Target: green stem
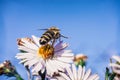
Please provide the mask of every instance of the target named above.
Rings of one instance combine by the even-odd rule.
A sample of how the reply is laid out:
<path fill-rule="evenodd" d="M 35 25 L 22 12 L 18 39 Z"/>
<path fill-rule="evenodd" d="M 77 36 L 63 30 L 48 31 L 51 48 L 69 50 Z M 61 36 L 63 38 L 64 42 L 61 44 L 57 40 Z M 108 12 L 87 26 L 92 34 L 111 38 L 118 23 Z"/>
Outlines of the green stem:
<path fill-rule="evenodd" d="M 106 66 L 105 78 L 105 80 L 109 80 L 109 70 Z"/>
<path fill-rule="evenodd" d="M 13 75 L 16 77 L 16 80 L 25 80 L 18 74 Z"/>
<path fill-rule="evenodd" d="M 109 80 L 108 76 L 105 76 L 105 80 Z"/>

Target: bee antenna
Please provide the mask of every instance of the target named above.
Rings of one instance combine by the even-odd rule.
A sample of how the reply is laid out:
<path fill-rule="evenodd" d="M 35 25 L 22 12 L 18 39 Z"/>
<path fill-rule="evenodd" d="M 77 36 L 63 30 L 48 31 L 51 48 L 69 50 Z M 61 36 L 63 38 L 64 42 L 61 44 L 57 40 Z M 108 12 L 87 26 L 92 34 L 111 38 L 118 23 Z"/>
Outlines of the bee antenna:
<path fill-rule="evenodd" d="M 49 30 L 47 29 L 36 29 L 39 30 Z"/>
<path fill-rule="evenodd" d="M 68 37 L 61 35 L 60 36 L 61 37 L 69 39 L 68 38 Z"/>

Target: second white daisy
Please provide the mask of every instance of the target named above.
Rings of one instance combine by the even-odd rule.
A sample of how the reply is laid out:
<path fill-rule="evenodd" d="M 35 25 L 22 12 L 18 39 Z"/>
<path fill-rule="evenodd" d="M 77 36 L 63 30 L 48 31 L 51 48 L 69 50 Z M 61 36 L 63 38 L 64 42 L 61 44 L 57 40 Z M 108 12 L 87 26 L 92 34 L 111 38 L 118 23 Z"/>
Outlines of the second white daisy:
<path fill-rule="evenodd" d="M 71 69 L 70 67 L 66 68 L 67 73 L 60 73 L 60 74 L 64 79 L 65 80 L 99 80 L 99 76 L 96 74 L 91 75 L 91 69 L 87 69 L 89 70 L 85 71 L 85 65 L 83 68 L 80 64 L 77 71 L 75 64 L 74 66 L 74 64 L 73 63 Z"/>

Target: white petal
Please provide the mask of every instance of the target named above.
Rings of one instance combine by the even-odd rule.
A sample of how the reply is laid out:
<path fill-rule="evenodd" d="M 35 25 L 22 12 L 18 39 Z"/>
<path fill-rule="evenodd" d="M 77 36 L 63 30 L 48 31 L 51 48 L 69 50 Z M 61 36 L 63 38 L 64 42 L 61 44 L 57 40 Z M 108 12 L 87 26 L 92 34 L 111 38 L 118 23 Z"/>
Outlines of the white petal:
<path fill-rule="evenodd" d="M 64 63 L 54 60 L 54 66 L 55 66 L 59 69 L 64 70 L 60 68 L 64 68 L 64 66 L 60 64 L 63 64 Z"/>
<path fill-rule="evenodd" d="M 85 65 L 82 70 L 82 75 L 81 79 L 83 80 L 83 79 L 85 75 Z"/>
<path fill-rule="evenodd" d="M 50 61 L 47 61 L 46 63 L 47 75 L 52 76 L 55 71 L 53 66 L 51 65 Z"/>
<path fill-rule="evenodd" d="M 68 45 L 67 43 L 58 43 L 55 47 L 55 52 L 57 52 L 65 49 Z"/>
<path fill-rule="evenodd" d="M 99 80 L 101 78 L 98 76 L 93 80 Z"/>
<path fill-rule="evenodd" d="M 56 52 L 55 52 L 54 56 L 60 57 L 58 56 L 64 56 L 65 53 L 65 55 L 69 54 L 73 55 L 73 53 L 70 53 L 73 51 L 69 50 L 64 50 Z"/>
<path fill-rule="evenodd" d="M 92 80 L 99 79 L 98 77 L 100 77 L 96 74 L 91 75 L 88 79 L 88 80 Z"/>
<path fill-rule="evenodd" d="M 24 42 L 23 45 L 28 48 L 36 50 L 38 50 L 38 48 L 34 43 L 30 43 L 29 41 L 23 39 L 22 41 Z"/>
<path fill-rule="evenodd" d="M 45 68 L 44 65 L 45 67 L 45 62 L 43 66 L 44 67 L 42 70 L 41 68 L 41 73 L 44 73 L 45 69 Z M 43 63 L 42 62 L 42 64 L 43 64 Z"/>
<path fill-rule="evenodd" d="M 65 78 L 65 80 L 72 80 L 64 73 L 59 73 L 61 76 Z"/>
<path fill-rule="evenodd" d="M 39 62 L 40 59 L 36 58 L 34 58 L 24 63 L 24 65 L 29 65 L 29 68 L 35 64 Z"/>
<path fill-rule="evenodd" d="M 33 66 L 35 67 L 32 69 L 32 72 L 35 72 L 33 71 L 37 72 L 41 70 L 43 65 L 42 66 L 41 61 L 37 62 L 39 63 L 35 63 L 37 64 Z"/>
<path fill-rule="evenodd" d="M 40 38 L 36 37 L 37 36 L 32 35 L 32 37 L 35 43 L 40 47 L 41 45 L 39 43 Z"/>
<path fill-rule="evenodd" d="M 52 64 L 53 62 L 52 66 L 55 66 L 54 69 L 56 68 L 57 70 L 64 71 L 64 67 L 62 65 L 61 67 L 59 63 L 61 63 L 55 60 L 51 60 Z"/>
<path fill-rule="evenodd" d="M 56 61 L 52 60 L 49 60 L 49 63 L 52 68 L 54 71 L 54 72 L 58 72 L 58 67 L 57 66 L 58 64 L 54 62 Z"/>
<path fill-rule="evenodd" d="M 69 67 L 70 67 L 70 64 L 68 63 L 63 62 L 58 60 L 55 61 L 60 65 L 58 66 L 61 66 L 62 68 Z"/>
<path fill-rule="evenodd" d="M 18 53 L 16 56 L 17 59 L 25 59 L 26 58 L 30 59 L 34 58 L 35 55 L 31 53 Z"/>
<path fill-rule="evenodd" d="M 73 63 L 72 65 L 72 69 L 74 77 L 74 80 L 77 80 L 77 72 L 76 67 Z"/>
<path fill-rule="evenodd" d="M 115 76 L 114 79 L 115 80 L 119 80 L 119 77 Z"/>
<path fill-rule="evenodd" d="M 23 59 L 18 63 L 22 64 L 26 62 L 27 61 L 29 60 L 27 59 Z"/>
<path fill-rule="evenodd" d="M 37 76 L 35 80 L 41 80 L 41 77 L 39 76 Z"/>
<path fill-rule="evenodd" d="M 57 80 L 66 80 L 65 78 L 61 77 L 57 77 Z M 70 79 L 66 79 L 68 80 Z"/>
<path fill-rule="evenodd" d="M 87 80 L 90 75 L 91 71 L 90 69 L 88 70 L 86 71 L 88 72 L 86 72 L 83 80 Z"/>
<path fill-rule="evenodd" d="M 59 57 L 56 59 L 62 62 L 69 63 L 73 62 L 73 57 Z"/>
<path fill-rule="evenodd" d="M 60 41 L 59 43 L 55 45 L 56 48 L 62 45 L 63 43 L 63 41 Z"/>
<path fill-rule="evenodd" d="M 68 67 L 66 67 L 66 69 L 70 78 L 72 79 L 70 80 L 74 80 L 73 74 L 70 68 Z"/>
<path fill-rule="evenodd" d="M 120 65 L 115 63 L 110 63 L 109 65 L 113 67 L 120 68 Z"/>
<path fill-rule="evenodd" d="M 75 55 L 72 53 L 64 53 L 62 54 L 61 55 L 61 56 L 66 57 L 73 57 Z"/>
<path fill-rule="evenodd" d="M 119 62 L 120 62 L 120 57 L 118 56 L 112 56 L 112 58 Z"/>
<path fill-rule="evenodd" d="M 18 49 L 21 50 L 32 53 L 36 53 L 37 51 L 26 47 L 24 46 L 18 46 Z"/>
<path fill-rule="evenodd" d="M 55 78 L 51 78 L 53 79 L 48 79 L 51 80 L 59 80 Z"/>
<path fill-rule="evenodd" d="M 120 69 L 114 68 L 113 66 L 113 72 L 118 73 L 116 74 L 120 74 Z"/>
<path fill-rule="evenodd" d="M 39 76 L 39 73 L 37 72 L 33 72 L 32 75 L 35 76 Z"/>
<path fill-rule="evenodd" d="M 81 80 L 82 76 L 82 66 L 79 65 L 78 70 L 78 80 Z"/>

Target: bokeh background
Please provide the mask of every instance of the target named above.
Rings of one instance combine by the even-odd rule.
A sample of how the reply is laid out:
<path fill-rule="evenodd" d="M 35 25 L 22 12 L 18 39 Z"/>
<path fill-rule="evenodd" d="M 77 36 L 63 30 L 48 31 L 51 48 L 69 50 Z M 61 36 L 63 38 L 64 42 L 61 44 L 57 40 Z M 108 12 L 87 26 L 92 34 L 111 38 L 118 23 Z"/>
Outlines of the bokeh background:
<path fill-rule="evenodd" d="M 24 79 L 27 80 L 27 75 L 23 66 L 24 65 L 18 64 L 19 60 L 16 59 L 15 56 L 19 51 L 17 50 L 17 46 L 16 42 L 17 38 L 26 37 L 31 37 L 31 35 L 35 35 L 39 37 L 40 37 L 43 32 L 36 29 L 50 28 L 48 27 L 52 26 L 56 26 L 60 28 L 62 34 L 69 37 L 69 39 L 63 39 L 64 41 L 69 43 L 69 49 L 71 49 L 75 54 L 82 53 L 86 54 L 88 57 L 87 64 L 87 68 L 91 68 L 93 73 L 97 73 L 101 76 L 100 80 L 104 80 L 105 67 L 107 67 L 109 63 L 109 58 L 113 55 L 119 55 L 120 50 L 120 1 L 118 0 L 0 0 L 0 62 L 1 62 L 7 59 L 7 60 L 11 60 L 12 63 L 16 66 L 17 70 Z M 0 76 L 0 80 L 6 80 L 6 78 L 2 76 Z"/>

